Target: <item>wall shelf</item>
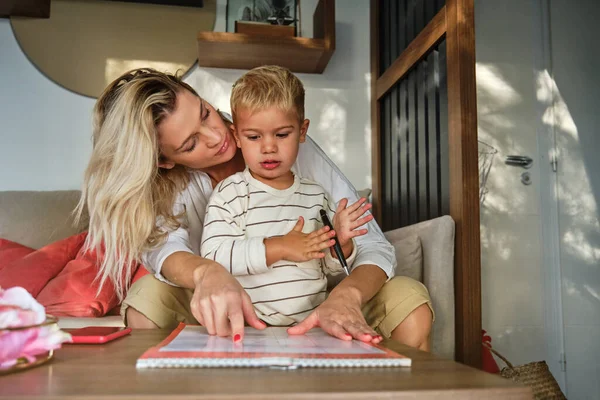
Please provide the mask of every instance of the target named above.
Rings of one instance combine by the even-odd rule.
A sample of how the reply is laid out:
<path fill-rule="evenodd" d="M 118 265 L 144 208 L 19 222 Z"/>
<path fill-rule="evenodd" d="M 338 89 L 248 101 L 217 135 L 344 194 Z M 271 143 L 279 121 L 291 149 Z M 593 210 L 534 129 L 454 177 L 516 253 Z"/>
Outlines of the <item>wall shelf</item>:
<path fill-rule="evenodd" d="M 323 73 L 335 49 L 335 0 L 320 0 L 314 13 L 314 38 L 255 35 L 236 33 L 214 32 L 199 32 L 197 36 L 198 56 L 198 65 L 202 67 L 237 69 L 251 69 L 258 66 L 274 64 L 289 68 L 292 72 L 307 73 Z"/>

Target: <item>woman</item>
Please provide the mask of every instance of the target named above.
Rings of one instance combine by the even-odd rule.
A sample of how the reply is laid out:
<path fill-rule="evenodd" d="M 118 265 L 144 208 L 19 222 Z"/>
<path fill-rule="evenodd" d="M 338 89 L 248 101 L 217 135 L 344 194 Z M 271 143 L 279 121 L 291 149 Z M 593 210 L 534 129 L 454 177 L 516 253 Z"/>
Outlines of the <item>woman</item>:
<path fill-rule="evenodd" d="M 211 260 L 201 258 L 199 249 L 206 204 L 214 187 L 223 179 L 244 169 L 245 164 L 229 129 L 229 121 L 177 77 L 148 69 L 138 69 L 125 74 L 108 86 L 97 102 L 94 112 L 93 152 L 85 174 L 82 197 L 78 207 L 79 216 L 87 205 L 90 217 L 87 247 L 98 249 L 103 245 L 105 254 L 99 273 L 101 285 L 108 280 L 114 284 L 120 300 L 127 293 L 121 311 L 127 325 L 136 328 L 173 328 L 178 322 L 201 323 L 212 334 L 243 340 L 244 323 L 261 330 L 266 325 L 256 317 L 250 298 L 234 277 L 222 266 Z M 339 338 L 378 342 L 385 336 L 428 351 L 432 317 L 431 303 L 425 286 L 408 278 L 394 278 L 395 260 L 393 247 L 386 241 L 377 225 L 370 221 L 367 235 L 357 238 L 357 257 L 351 274 L 334 288 L 327 299 L 302 322 L 288 330 L 290 334 L 301 334 L 316 326 Z M 357 200 L 356 192 L 348 181 L 315 143 L 308 139 L 299 152 L 295 168 L 297 174 L 320 183 L 331 195 L 336 203 L 347 197 L 351 204 Z M 140 260 L 152 273 L 137 281 L 128 291 L 125 282 L 129 282 L 131 273 L 129 266 Z M 363 312 L 370 317 L 366 322 Z"/>

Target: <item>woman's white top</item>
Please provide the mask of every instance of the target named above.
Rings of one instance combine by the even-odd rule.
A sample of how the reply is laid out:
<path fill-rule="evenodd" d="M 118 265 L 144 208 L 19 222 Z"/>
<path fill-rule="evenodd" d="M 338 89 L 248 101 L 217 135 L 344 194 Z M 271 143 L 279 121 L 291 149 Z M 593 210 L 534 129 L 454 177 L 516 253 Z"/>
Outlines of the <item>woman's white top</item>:
<path fill-rule="evenodd" d="M 196 170 L 190 170 L 190 181 L 186 189 L 181 192 L 176 201 L 173 210 L 176 215 L 185 211 L 183 226 L 169 233 L 167 240 L 161 246 L 142 255 L 142 264 L 160 280 L 175 286 L 161 274 L 161 268 L 166 258 L 175 252 L 186 252 L 199 255 L 205 215 L 208 202 L 213 190 L 210 178 L 206 173 Z M 306 142 L 300 145 L 298 156 L 292 170 L 298 176 L 319 183 L 325 190 L 329 198 L 336 204 L 343 198 L 348 198 L 350 204 L 356 202 L 359 197 L 353 186 L 337 167 L 311 138 L 307 136 Z M 390 278 L 394 276 L 396 261 L 394 248 L 385 238 L 380 228 L 373 219 L 366 226 L 368 234 L 355 238 L 356 250 L 356 257 L 352 268 L 367 264 L 373 264 L 379 266 L 386 274 Z"/>

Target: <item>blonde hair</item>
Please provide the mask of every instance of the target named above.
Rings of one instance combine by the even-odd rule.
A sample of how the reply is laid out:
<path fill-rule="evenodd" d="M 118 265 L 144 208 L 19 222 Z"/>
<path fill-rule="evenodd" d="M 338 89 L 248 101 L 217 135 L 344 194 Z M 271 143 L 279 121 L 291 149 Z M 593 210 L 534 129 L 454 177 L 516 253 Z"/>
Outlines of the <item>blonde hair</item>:
<path fill-rule="evenodd" d="M 86 251 L 95 250 L 99 256 L 103 254 L 97 277 L 100 281 L 99 292 L 108 279 L 113 284 L 119 300 L 123 299 L 132 276 L 132 267 L 140 259 L 142 252 L 163 242 L 169 230 L 178 228 L 180 223 L 172 211 L 176 195 L 188 185 L 189 177 L 184 167 L 177 166 L 169 170 L 158 167 L 160 155 L 157 128 L 164 118 L 175 110 L 178 93 L 186 89 L 197 95 L 195 91 L 177 76 L 163 73 L 150 69 L 136 69 L 121 76 L 108 86 L 95 104 L 93 123 L 93 151 L 85 173 L 81 197 L 75 212 L 78 221 L 87 205 L 89 216 L 89 229 L 85 247 Z M 162 228 L 156 226 L 159 221 Z"/>
<path fill-rule="evenodd" d="M 234 124 L 236 121 L 236 114 L 242 109 L 247 109 L 252 112 L 262 109 L 268 108 L 273 106 L 285 111 L 295 111 L 299 120 L 304 120 L 304 107 L 305 91 L 302 82 L 292 73 L 288 69 L 278 66 L 261 66 L 251 70 L 238 79 L 234 85 L 230 100 L 230 105 Z"/>

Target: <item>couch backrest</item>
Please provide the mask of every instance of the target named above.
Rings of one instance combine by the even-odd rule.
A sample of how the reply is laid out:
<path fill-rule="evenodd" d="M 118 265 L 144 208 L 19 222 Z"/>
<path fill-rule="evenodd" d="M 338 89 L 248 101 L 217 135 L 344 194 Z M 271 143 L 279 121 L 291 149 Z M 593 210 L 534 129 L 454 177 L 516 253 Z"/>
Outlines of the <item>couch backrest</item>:
<path fill-rule="evenodd" d="M 80 198 L 80 191 L 74 190 L 70 191 L 0 191 L 0 238 L 7 239 L 36 249 L 53 242 L 84 231 L 87 227 L 87 214 L 79 226 L 74 226 L 72 212 Z"/>
<path fill-rule="evenodd" d="M 454 284 L 454 246 L 455 224 L 453 219 L 448 215 L 391 231 L 385 232 L 385 236 L 393 245 L 399 241 L 415 235 L 419 237 L 422 245 L 423 262 L 422 281 L 428 289 L 431 297 L 436 317 L 432 330 L 432 351 L 437 355 L 453 359 L 455 355 L 455 307 Z"/>

